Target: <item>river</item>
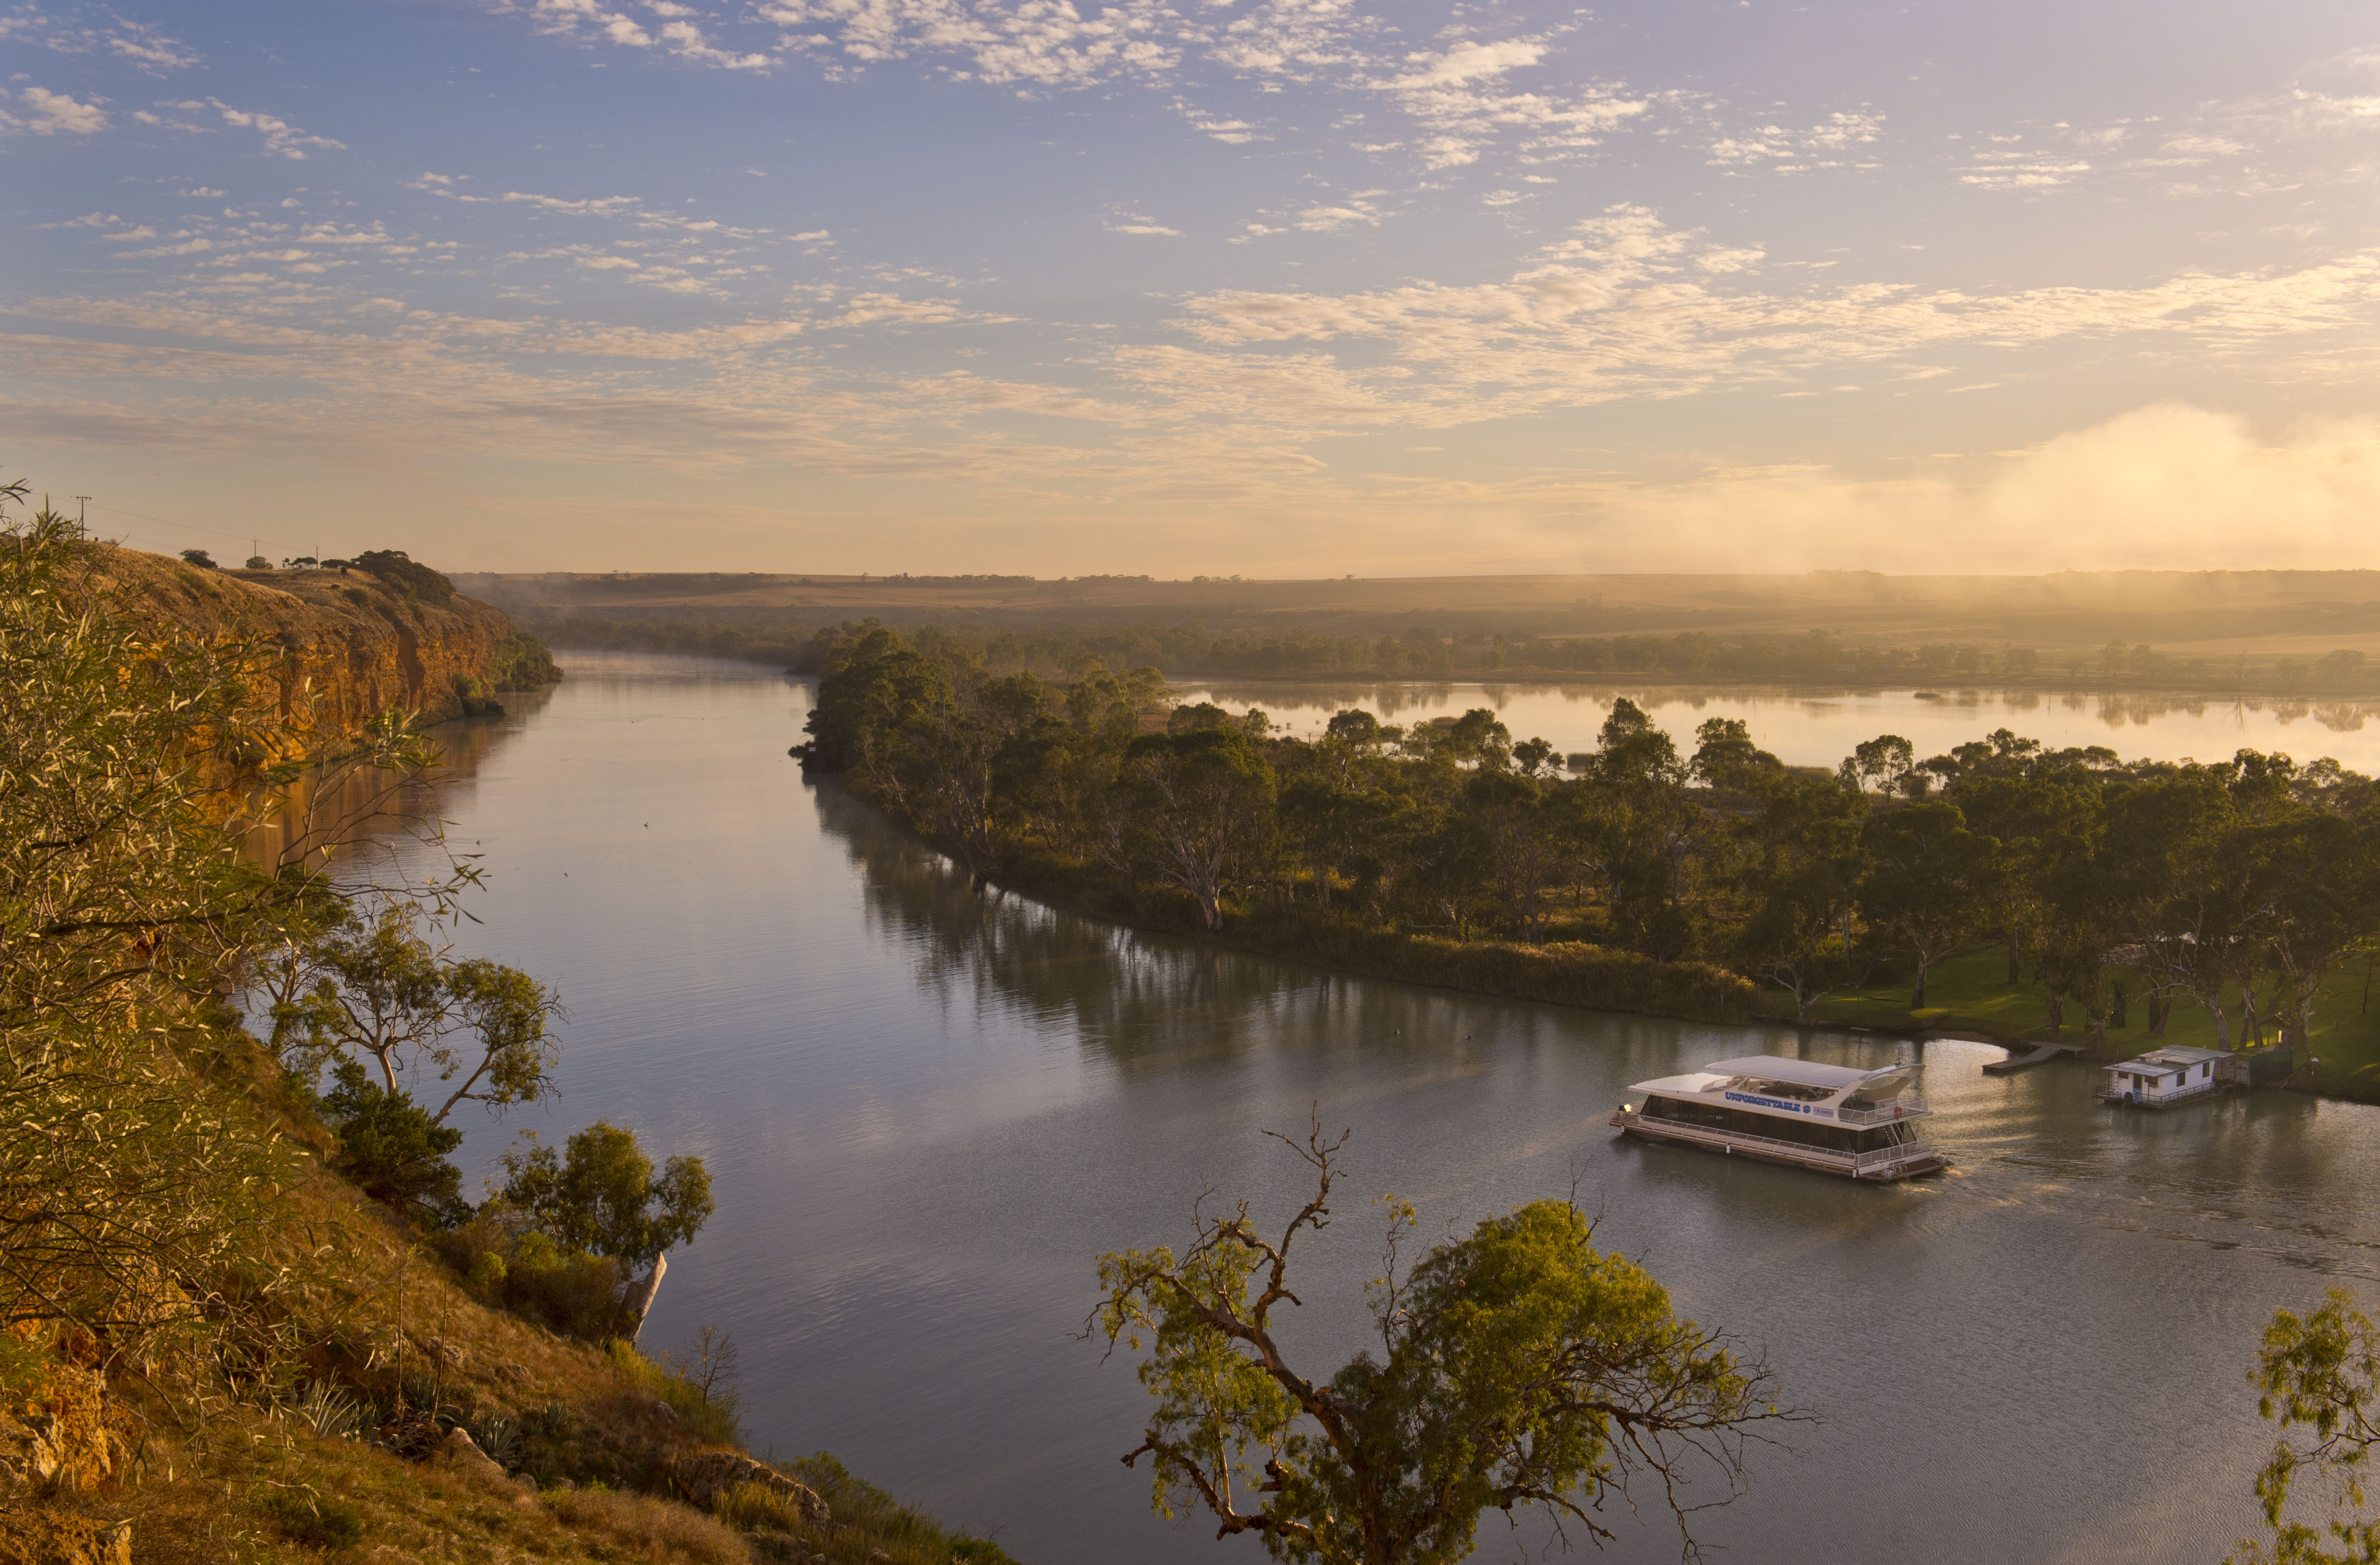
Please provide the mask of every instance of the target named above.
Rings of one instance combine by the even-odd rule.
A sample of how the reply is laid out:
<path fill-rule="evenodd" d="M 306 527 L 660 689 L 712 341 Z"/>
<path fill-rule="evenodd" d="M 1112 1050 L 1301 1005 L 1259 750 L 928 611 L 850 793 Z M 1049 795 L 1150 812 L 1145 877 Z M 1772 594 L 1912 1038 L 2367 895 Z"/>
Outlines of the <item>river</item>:
<path fill-rule="evenodd" d="M 1807 1423 L 1753 1456 L 1748 1493 L 1695 1521 L 1698 1536 L 1755 1561 L 2212 1560 L 2253 1523 L 2249 1476 L 2269 1442 L 2242 1373 L 2271 1309 L 2371 1278 L 2379 1230 L 2361 1182 L 2380 1154 L 2380 1110 L 2263 1091 L 2156 1114 L 2100 1110 L 2079 1065 L 1986 1078 L 1997 1048 L 1947 1041 L 1923 1048 L 1923 1077 L 1954 1173 L 1887 1188 L 1619 1140 L 1604 1118 L 1636 1080 L 1760 1050 L 1883 1064 L 1908 1045 L 1849 1036 L 1657 1022 L 1354 979 L 1113 929 L 966 884 L 830 785 L 807 785 L 786 754 L 809 699 L 804 685 L 732 663 L 579 656 L 565 684 L 455 735 L 450 841 L 482 858 L 490 884 L 455 941 L 558 984 L 571 1010 L 557 1107 L 474 1128 L 461 1156 L 474 1188 L 515 1130 L 557 1137 L 601 1116 L 633 1124 L 653 1153 L 698 1153 L 713 1171 L 719 1215 L 673 1262 L 645 1345 L 668 1350 L 711 1323 L 739 1341 L 748 1439 L 781 1455 L 831 1449 L 860 1474 L 1038 1565 L 1258 1559 L 1256 1547 L 1150 1514 L 1146 1474 L 1121 1467 L 1148 1403 L 1127 1364 L 1078 1339 L 1100 1250 L 1183 1240 L 1202 1187 L 1283 1217 L 1304 1191 L 1299 1167 L 1261 1134 L 1321 1120 L 1354 1131 L 1337 1220 L 1314 1253 L 1292 1349 L 1318 1366 L 1361 1344 L 1360 1286 L 1378 1255 L 1378 1192 L 1415 1200 L 1431 1234 L 1571 1188 L 1601 1217 L 1600 1240 L 1646 1264 L 1686 1312 L 1764 1353 Z M 1674 1559 L 1678 1537 L 1656 1490 L 1609 1511 L 1615 1560 Z M 1509 1559 L 1539 1541 L 1489 1514 L 1479 1559 Z"/>

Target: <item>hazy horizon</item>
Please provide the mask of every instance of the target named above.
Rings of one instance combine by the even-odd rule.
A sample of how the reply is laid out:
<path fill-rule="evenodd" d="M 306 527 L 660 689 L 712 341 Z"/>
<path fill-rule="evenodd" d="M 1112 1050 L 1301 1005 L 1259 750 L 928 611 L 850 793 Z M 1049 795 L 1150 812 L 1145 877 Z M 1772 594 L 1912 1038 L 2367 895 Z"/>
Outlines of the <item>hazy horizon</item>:
<path fill-rule="evenodd" d="M 6 467 L 138 548 L 287 555 L 399 546 L 451 570 L 723 570 L 1302 577 L 1848 569 L 1925 575 L 2380 566 L 2380 415 L 2371 390 L 2380 275 L 2380 25 L 2335 5 L 1949 6 L 1360 6 L 1348 0 L 414 0 L 401 6 L 150 4 L 21 6 L 1 15 L 0 154 L 11 170 Z"/>

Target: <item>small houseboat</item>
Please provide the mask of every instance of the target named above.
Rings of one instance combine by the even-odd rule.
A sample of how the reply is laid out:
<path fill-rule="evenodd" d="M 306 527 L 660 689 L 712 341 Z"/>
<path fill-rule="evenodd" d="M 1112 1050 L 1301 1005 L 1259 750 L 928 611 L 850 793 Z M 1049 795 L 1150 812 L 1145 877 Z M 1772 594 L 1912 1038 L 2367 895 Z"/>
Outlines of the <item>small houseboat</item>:
<path fill-rule="evenodd" d="M 1924 1138 L 1918 1122 L 1931 1108 L 1912 1088 L 1913 1066 L 1902 1065 L 1870 1071 L 1769 1055 L 1717 1062 L 1695 1073 L 1636 1084 L 1632 1090 L 1645 1095 L 1641 1105 L 1623 1105 L 1610 1122 L 1626 1134 L 1652 1141 L 1678 1143 L 1870 1181 L 1892 1181 L 1945 1169 L 1949 1160 Z"/>
<path fill-rule="evenodd" d="M 2162 1107 L 2215 1092 L 2230 1079 L 2223 1065 L 2232 1058 L 2228 1051 L 2184 1046 L 2168 1046 L 2107 1068 L 2107 1081 L 2097 1095 L 2103 1101 L 2145 1107 Z"/>

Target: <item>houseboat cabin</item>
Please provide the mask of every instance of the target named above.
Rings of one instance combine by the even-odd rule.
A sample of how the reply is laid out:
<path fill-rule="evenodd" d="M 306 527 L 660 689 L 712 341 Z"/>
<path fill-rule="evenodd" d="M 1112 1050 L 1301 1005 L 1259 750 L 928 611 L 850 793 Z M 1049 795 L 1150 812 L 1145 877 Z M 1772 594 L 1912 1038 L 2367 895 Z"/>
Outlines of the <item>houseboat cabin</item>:
<path fill-rule="evenodd" d="M 1629 1135 L 1691 1146 L 1867 1180 L 1895 1180 L 1947 1168 L 1948 1159 L 1923 1137 L 1918 1122 L 1931 1109 L 1912 1088 L 1913 1066 L 1863 1070 L 1769 1055 L 1716 1062 L 1699 1072 L 1637 1084 L 1631 1090 L 1644 1095 L 1642 1105 L 1623 1105 L 1610 1122 Z"/>
<path fill-rule="evenodd" d="M 2228 1051 L 2181 1046 L 2168 1046 L 2107 1068 L 2107 1080 L 2098 1095 L 2103 1101 L 2149 1107 L 2159 1107 L 2214 1092 L 2228 1079 L 2222 1063 L 2232 1058 Z"/>

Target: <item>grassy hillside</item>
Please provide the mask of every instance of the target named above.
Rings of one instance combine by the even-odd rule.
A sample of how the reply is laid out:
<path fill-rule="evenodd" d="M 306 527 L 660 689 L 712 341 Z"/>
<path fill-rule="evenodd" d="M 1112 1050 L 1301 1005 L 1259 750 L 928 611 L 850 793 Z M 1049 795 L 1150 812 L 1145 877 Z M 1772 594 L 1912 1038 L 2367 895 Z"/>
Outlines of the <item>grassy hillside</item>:
<path fill-rule="evenodd" d="M 929 1565 L 1006 1560 L 996 1546 L 952 1533 L 850 1474 L 827 1454 L 765 1467 L 740 1453 L 732 1403 L 622 1344 L 575 1342 L 485 1304 L 414 1230 L 323 1170 L 315 1152 L 331 1138 L 299 1111 L 285 1127 L 308 1151 L 281 1207 L 286 1254 L 298 1258 L 270 1316 L 281 1340 L 271 1369 L 250 1377 L 235 1371 L 197 1408 L 157 1392 L 126 1365 L 103 1375 L 77 1364 L 76 1344 L 27 1357 L 39 1334 L 18 1332 L 1 1432 L 40 1433 L 56 1449 L 87 1448 L 95 1458 L 42 1479 L 17 1450 L 14 1494 L 0 1491 L 0 1534 L 55 1541 L 128 1527 L 130 1561 L 171 1565 L 239 1561 L 649 1561 L 655 1565 L 741 1565 L 745 1560 Z M 273 1065 L 255 1051 L 245 1068 L 269 1096 Z M 105 1397 L 77 1400 L 72 1390 L 104 1380 Z M 721 1488 L 718 1474 L 739 1466 L 747 1480 Z"/>

